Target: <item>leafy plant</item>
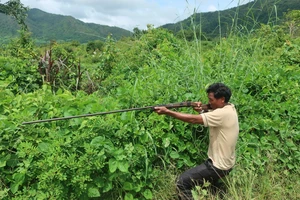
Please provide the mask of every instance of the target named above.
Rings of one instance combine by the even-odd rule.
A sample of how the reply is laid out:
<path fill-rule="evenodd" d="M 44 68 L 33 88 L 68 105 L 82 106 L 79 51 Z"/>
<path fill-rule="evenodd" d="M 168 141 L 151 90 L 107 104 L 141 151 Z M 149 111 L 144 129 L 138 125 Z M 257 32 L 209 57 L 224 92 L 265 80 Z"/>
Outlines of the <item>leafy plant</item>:
<path fill-rule="evenodd" d="M 10 0 L 4 4 L 0 4 L 0 13 L 4 13 L 4 14 L 13 16 L 21 26 L 22 30 L 26 30 L 28 29 L 26 24 L 25 22 L 25 18 L 26 20 L 28 8 L 24 7 L 24 5 L 19 1 L 21 0 Z"/>
<path fill-rule="evenodd" d="M 38 66 L 38 70 L 40 74 L 42 77 L 43 83 L 47 83 L 51 85 L 53 89 L 53 91 L 55 91 L 59 88 L 68 88 L 73 91 L 76 91 L 80 89 L 81 78 L 83 73 L 81 70 L 81 66 L 80 63 L 77 64 L 72 61 L 72 58 L 69 58 L 68 55 L 64 55 L 65 52 L 57 52 L 57 49 L 53 49 L 55 50 L 50 49 L 49 51 L 46 51 L 44 56 L 40 58 L 40 60 Z M 59 58 L 55 61 L 52 57 L 52 51 L 54 51 Z"/>

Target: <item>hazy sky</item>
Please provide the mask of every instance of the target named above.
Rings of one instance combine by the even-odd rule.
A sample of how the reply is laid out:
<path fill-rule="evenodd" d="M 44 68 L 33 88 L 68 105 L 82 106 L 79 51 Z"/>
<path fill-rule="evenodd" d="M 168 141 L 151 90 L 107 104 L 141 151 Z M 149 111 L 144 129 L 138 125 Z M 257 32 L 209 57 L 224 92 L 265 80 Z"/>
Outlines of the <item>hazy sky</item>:
<path fill-rule="evenodd" d="M 74 16 L 73 17 L 85 22 L 90 22 L 103 25 L 116 26 L 132 31 L 136 26 L 140 29 L 146 29 L 148 23 L 157 27 L 169 23 L 174 23 L 185 19 L 195 12 L 207 12 L 227 9 L 253 1 L 254 0 L 20 0 L 24 5 L 30 8 L 37 8 L 49 13 Z M 4 3 L 9 0 L 0 0 L 0 3 Z"/>

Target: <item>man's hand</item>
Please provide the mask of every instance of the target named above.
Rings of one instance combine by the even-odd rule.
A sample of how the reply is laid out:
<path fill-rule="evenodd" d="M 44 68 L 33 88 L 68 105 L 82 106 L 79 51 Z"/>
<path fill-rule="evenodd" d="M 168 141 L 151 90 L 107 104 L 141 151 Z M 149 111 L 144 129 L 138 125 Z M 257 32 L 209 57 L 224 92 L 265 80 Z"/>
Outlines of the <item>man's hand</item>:
<path fill-rule="evenodd" d="M 174 111 L 162 106 L 156 106 L 158 107 L 154 107 L 154 112 L 155 112 L 160 115 L 165 114 L 169 116 L 173 117 L 182 121 L 195 124 L 203 124 L 203 120 L 201 115 L 197 114 L 190 114 L 182 113 Z M 197 106 L 193 109 L 198 110 L 202 111 L 201 104 L 201 102 L 199 102 Z"/>
<path fill-rule="evenodd" d="M 164 114 L 165 114 L 170 110 L 165 107 L 154 107 L 154 112 L 158 113 L 159 115 Z"/>
<path fill-rule="evenodd" d="M 200 113 L 202 112 L 202 106 L 201 108 L 202 104 L 201 102 L 194 102 L 198 105 L 197 106 L 192 108 L 197 112 Z"/>

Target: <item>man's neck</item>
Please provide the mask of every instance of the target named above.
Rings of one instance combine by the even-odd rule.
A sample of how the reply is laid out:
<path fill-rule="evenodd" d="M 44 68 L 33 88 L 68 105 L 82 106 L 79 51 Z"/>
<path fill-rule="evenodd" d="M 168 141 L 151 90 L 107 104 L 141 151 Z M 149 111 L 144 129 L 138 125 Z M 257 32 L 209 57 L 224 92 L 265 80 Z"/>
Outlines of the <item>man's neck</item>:
<path fill-rule="evenodd" d="M 223 106 L 222 104 L 220 108 L 222 108 L 226 106 L 226 105 L 230 105 L 230 103 L 224 103 Z"/>

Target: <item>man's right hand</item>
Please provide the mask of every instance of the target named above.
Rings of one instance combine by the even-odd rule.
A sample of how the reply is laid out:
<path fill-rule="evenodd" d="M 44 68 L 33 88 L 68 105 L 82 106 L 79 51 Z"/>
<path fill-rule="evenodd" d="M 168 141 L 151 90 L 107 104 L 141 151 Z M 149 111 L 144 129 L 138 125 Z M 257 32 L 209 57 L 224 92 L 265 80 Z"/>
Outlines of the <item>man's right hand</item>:
<path fill-rule="evenodd" d="M 197 112 L 200 113 L 202 112 L 202 106 L 201 108 L 202 104 L 201 102 L 194 102 L 198 105 L 197 106 L 192 108 Z"/>

